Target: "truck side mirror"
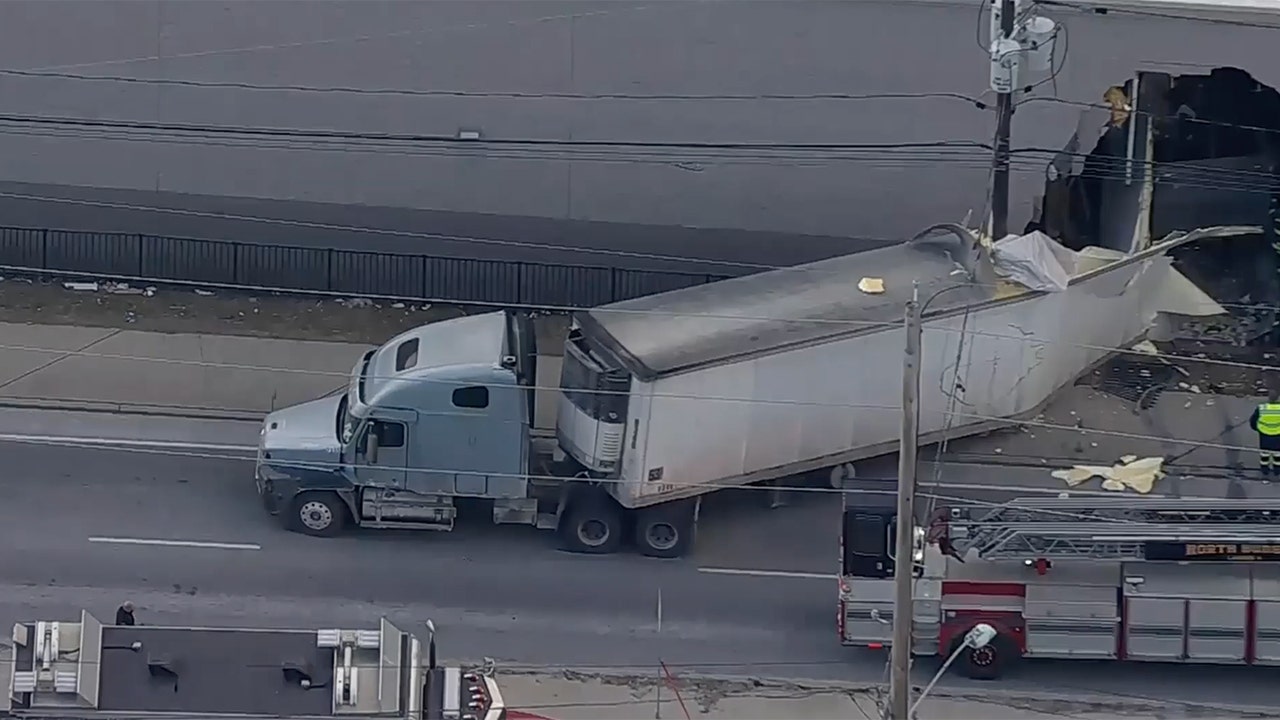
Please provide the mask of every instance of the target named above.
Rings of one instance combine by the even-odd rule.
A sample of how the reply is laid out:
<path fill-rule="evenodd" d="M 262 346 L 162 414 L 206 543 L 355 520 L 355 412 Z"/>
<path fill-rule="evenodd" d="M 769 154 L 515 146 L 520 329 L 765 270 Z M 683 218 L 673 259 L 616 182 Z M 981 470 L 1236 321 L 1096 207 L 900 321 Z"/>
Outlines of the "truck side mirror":
<path fill-rule="evenodd" d="M 369 425 L 365 435 L 365 454 L 367 463 L 376 465 L 377 461 L 379 442 L 379 425 L 375 422 L 371 422 Z"/>

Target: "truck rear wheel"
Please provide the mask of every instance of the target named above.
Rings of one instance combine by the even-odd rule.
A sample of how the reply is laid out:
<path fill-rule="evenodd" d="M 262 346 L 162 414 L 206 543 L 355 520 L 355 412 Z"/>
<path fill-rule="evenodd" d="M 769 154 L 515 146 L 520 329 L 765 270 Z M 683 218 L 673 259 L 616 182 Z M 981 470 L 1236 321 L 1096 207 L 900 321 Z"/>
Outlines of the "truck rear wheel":
<path fill-rule="evenodd" d="M 693 546 L 695 527 L 695 503 L 691 501 L 676 501 L 647 508 L 637 511 L 635 521 L 635 544 L 640 553 L 645 556 L 661 558 L 678 558 L 684 556 Z"/>
<path fill-rule="evenodd" d="M 609 497 L 596 493 L 583 493 L 572 502 L 562 519 L 561 528 L 563 547 L 567 551 L 586 554 L 612 554 L 621 547 L 623 531 L 623 519 L 621 508 Z"/>
<path fill-rule="evenodd" d="M 291 504 L 288 519 L 288 529 L 313 536 L 332 537 L 342 533 L 346 520 L 346 507 L 336 494 L 323 492 L 308 492 L 297 495 Z"/>

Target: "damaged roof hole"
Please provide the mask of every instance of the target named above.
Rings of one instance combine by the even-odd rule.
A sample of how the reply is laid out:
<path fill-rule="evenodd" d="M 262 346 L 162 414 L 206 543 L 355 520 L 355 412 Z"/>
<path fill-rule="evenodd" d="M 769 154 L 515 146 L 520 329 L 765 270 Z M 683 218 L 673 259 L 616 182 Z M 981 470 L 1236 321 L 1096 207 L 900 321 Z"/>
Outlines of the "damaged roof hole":
<path fill-rule="evenodd" d="M 1280 245 L 1275 230 L 1280 218 L 1277 173 L 1280 163 L 1280 92 L 1237 67 L 1219 67 L 1202 74 L 1136 73 L 1136 77 L 1099 94 L 1109 109 L 1085 110 L 1077 134 L 1053 162 L 1038 218 L 1030 224 L 1075 250 L 1092 245 L 1131 252 L 1139 217 L 1146 171 L 1153 167 L 1148 235 L 1151 239 L 1208 226 L 1242 225 L 1264 227 L 1265 234 L 1196 241 L 1170 252 L 1176 268 L 1229 312 L 1224 316 L 1187 322 L 1173 331 L 1174 340 L 1205 345 L 1209 355 L 1231 354 L 1232 359 L 1263 361 L 1260 351 L 1240 356 L 1237 349 L 1273 350 L 1279 338 L 1275 306 L 1280 305 Z M 1091 132 L 1101 132 L 1094 143 Z"/>

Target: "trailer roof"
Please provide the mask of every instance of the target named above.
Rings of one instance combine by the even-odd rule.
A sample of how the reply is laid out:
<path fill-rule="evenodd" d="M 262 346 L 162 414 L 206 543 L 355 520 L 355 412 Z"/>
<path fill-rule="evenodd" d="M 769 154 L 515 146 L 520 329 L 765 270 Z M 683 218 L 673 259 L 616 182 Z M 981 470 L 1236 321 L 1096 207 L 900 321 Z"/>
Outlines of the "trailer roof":
<path fill-rule="evenodd" d="M 915 281 L 919 281 L 921 297 L 927 298 L 939 288 L 964 282 L 956 261 L 969 251 L 953 238 L 930 238 L 811 263 L 615 303 L 580 313 L 576 318 L 588 336 L 614 355 L 631 373 L 645 380 L 797 345 L 899 325 Z M 930 306 L 931 311 L 992 299 L 995 290 L 986 286 L 972 286 L 944 294 Z M 883 278 L 885 293 L 869 294 L 857 289 L 860 278 Z"/>

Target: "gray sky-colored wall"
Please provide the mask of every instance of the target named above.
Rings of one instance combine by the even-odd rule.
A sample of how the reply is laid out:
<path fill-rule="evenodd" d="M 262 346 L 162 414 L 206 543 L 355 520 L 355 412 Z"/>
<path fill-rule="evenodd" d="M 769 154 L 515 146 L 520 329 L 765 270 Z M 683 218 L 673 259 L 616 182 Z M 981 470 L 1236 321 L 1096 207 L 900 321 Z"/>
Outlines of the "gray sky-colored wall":
<path fill-rule="evenodd" d="M 478 129 L 488 138 L 767 143 L 880 143 L 991 139 L 993 114 L 956 99 L 844 100 L 652 100 L 485 97 L 484 93 L 663 94 L 984 93 L 988 66 L 975 37 L 980 24 L 975 3 L 778 0 L 435 1 L 384 1 L 13 0 L 0 4 L 0 68 L 52 69 L 75 73 L 261 84 L 458 91 L 468 96 L 440 97 L 223 89 L 0 76 L 0 113 L 220 125 L 453 135 L 461 128 Z M 901 236 L 928 222 L 958 219 L 983 205 L 988 169 L 982 152 L 841 158 L 746 157 L 725 161 L 679 153 L 604 153 L 570 162 L 560 153 L 480 158 L 437 149 L 409 154 L 319 144 L 307 149 L 265 149 L 261 143 L 129 142 L 79 130 L 68 137 L 34 136 L 0 128 L 0 181 L 452 210 L 456 211 L 878 237 Z M 1054 9 L 1069 31 L 1069 53 L 1055 83 L 1039 87 L 1037 95 L 1091 103 L 1137 68 L 1190 69 L 1235 64 L 1264 77 L 1280 68 L 1277 30 L 1116 15 L 1103 18 Z M 1080 121 L 1080 107 L 1035 101 L 1019 108 L 1014 146 L 1060 147 Z M 1016 227 L 1043 186 L 1043 168 L 1021 162 L 1013 181 Z"/>

